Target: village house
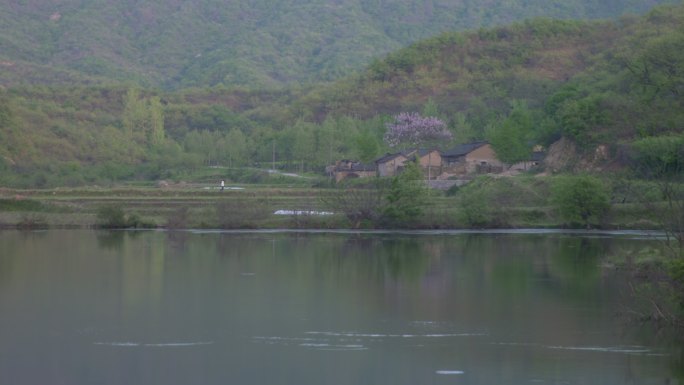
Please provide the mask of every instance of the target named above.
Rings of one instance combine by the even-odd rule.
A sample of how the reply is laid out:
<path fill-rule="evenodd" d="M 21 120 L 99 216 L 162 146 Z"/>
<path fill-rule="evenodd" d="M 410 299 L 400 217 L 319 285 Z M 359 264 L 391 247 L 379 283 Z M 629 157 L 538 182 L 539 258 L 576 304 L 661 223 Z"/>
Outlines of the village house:
<path fill-rule="evenodd" d="M 501 173 L 506 170 L 526 170 L 539 164 L 543 159 L 544 153 L 535 151 L 529 161 L 518 163 L 509 168 L 497 158 L 493 149 L 487 141 L 478 141 L 460 145 L 443 152 L 436 149 L 418 149 L 408 150 L 396 153 L 388 153 L 374 161 L 374 164 L 363 164 L 357 161 L 345 160 L 339 161 L 334 165 L 327 168 L 329 175 L 334 176 L 337 182 L 349 178 L 360 178 L 373 176 L 390 177 L 397 175 L 404 169 L 406 162 L 417 161 L 422 169 L 426 179 L 430 180 L 464 176 L 476 174 Z"/>
<path fill-rule="evenodd" d="M 434 149 L 420 149 L 413 153 L 412 160 L 418 159 L 418 162 L 422 169 L 426 178 L 426 179 L 430 180 L 437 176 L 441 174 L 442 164 L 442 160 L 441 151 Z"/>
<path fill-rule="evenodd" d="M 328 167 L 326 170 L 328 174 L 334 177 L 336 182 L 339 182 L 345 179 L 371 177 L 376 176 L 376 166 L 373 164 L 364 164 L 358 161 L 346 160 L 337 161 L 334 166 Z"/>
<path fill-rule="evenodd" d="M 394 176 L 398 174 L 403 170 L 404 166 L 407 161 L 418 161 L 427 179 L 431 179 L 435 176 L 441 174 L 442 159 L 440 150 L 435 149 L 415 149 L 403 151 L 399 153 L 387 154 L 375 161 L 379 176 L 383 177 L 388 176 Z"/>
<path fill-rule="evenodd" d="M 442 152 L 442 171 L 446 176 L 493 173 L 501 173 L 504 169 L 504 164 L 498 160 L 494 151 L 490 144 L 485 141 L 478 141 L 457 146 L 447 151 Z"/>
<path fill-rule="evenodd" d="M 377 175 L 381 177 L 393 176 L 398 174 L 403 168 L 405 163 L 413 153 L 413 151 L 406 153 L 401 152 L 392 154 L 388 153 L 381 157 L 375 160 L 375 164 L 377 168 Z"/>

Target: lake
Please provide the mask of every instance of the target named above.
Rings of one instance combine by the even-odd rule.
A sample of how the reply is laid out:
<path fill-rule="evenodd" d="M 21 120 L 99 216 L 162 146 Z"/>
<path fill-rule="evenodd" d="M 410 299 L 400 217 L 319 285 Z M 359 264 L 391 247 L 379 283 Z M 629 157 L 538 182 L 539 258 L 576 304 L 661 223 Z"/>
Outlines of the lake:
<path fill-rule="evenodd" d="M 604 266 L 612 255 L 639 250 L 655 242 L 649 235 L 629 234 L 534 232 L 366 232 L 318 232 L 122 231 L 54 230 L 38 232 L 0 231 L 0 384 L 295 384 L 683 384 L 682 348 L 625 320 L 630 304 L 625 276 Z"/>

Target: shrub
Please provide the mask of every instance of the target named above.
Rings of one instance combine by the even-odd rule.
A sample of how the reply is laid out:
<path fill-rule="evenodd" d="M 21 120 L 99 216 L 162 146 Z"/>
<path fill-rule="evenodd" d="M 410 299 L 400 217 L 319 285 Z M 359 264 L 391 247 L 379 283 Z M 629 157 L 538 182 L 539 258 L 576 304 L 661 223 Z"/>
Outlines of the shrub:
<path fill-rule="evenodd" d="M 490 225 L 493 219 L 493 214 L 487 198 L 487 194 L 483 194 L 481 191 L 477 191 L 474 189 L 464 189 L 460 194 L 460 212 L 462 219 L 467 226 L 474 227 L 481 227 Z"/>
<path fill-rule="evenodd" d="M 386 197 L 386 204 L 383 209 L 382 214 L 382 219 L 385 224 L 392 227 L 402 227 L 410 225 L 413 222 L 423 213 L 423 208 L 426 203 L 427 197 L 427 188 L 423 182 L 423 177 L 422 172 L 416 162 L 409 162 L 402 173 L 392 179 Z"/>
<path fill-rule="evenodd" d="M 17 228 L 26 230 L 41 229 L 45 229 L 49 227 L 47 221 L 43 215 L 33 213 L 35 214 L 22 214 L 20 221 L 16 225 Z"/>
<path fill-rule="evenodd" d="M 128 227 L 125 213 L 121 206 L 113 205 L 107 205 L 99 208 L 97 212 L 98 226 L 105 228 L 124 228 Z"/>
<path fill-rule="evenodd" d="M 496 193 L 494 184 L 497 182 L 490 177 L 481 177 L 462 187 L 458 193 L 460 218 L 468 227 L 495 227 L 500 225 L 501 219 L 496 211 L 492 202 Z"/>
<path fill-rule="evenodd" d="M 119 228 L 150 228 L 157 227 L 155 223 L 141 219 L 139 215 L 134 213 L 132 214 L 126 214 L 122 207 L 118 205 L 106 205 L 99 208 L 97 212 L 98 225 L 99 227 L 112 229 Z"/>
<path fill-rule="evenodd" d="M 373 180 L 372 183 L 362 183 L 355 181 L 343 184 L 338 190 L 321 198 L 323 205 L 331 211 L 343 214 L 353 228 L 360 228 L 375 227 L 382 213 L 384 198 L 385 185 L 378 180 Z"/>
<path fill-rule="evenodd" d="M 581 225 L 590 228 L 592 224 L 600 223 L 610 209 L 610 197 L 607 189 L 600 179 L 589 175 L 580 175 L 576 176 L 565 176 L 556 178 L 553 183 L 551 193 L 551 200 L 565 222 L 573 226 Z"/>

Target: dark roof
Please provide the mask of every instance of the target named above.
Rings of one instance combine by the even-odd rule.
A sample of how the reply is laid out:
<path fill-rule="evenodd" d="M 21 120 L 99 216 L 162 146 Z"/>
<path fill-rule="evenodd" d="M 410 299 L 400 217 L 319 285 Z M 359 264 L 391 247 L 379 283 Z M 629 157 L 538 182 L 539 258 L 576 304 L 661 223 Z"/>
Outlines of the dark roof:
<path fill-rule="evenodd" d="M 402 156 L 406 157 L 406 155 L 402 153 L 388 153 L 383 156 L 375 160 L 374 163 L 378 164 L 379 163 L 384 163 L 392 160 L 400 156 Z"/>
<path fill-rule="evenodd" d="M 404 156 L 405 158 L 410 159 L 415 158 L 416 151 L 421 157 L 432 151 L 435 151 L 435 149 L 407 149 L 397 153 L 388 153 L 374 161 L 376 163 L 384 163 L 392 160 L 400 156 Z"/>
<path fill-rule="evenodd" d="M 439 151 L 436 149 L 419 149 L 418 151 L 418 155 L 421 157 L 426 155 L 434 151 Z"/>
<path fill-rule="evenodd" d="M 449 150 L 442 152 L 442 157 L 458 157 L 463 156 L 487 144 L 487 141 L 476 141 L 478 142 L 473 142 L 459 145 Z"/>
<path fill-rule="evenodd" d="M 376 169 L 376 165 L 374 164 L 370 164 L 356 163 L 358 164 L 353 164 L 351 170 L 349 171 L 375 171 Z"/>
<path fill-rule="evenodd" d="M 333 171 L 337 172 L 354 171 L 376 171 L 376 164 L 365 164 L 358 161 L 348 160 L 341 160 L 338 165 L 334 167 Z"/>

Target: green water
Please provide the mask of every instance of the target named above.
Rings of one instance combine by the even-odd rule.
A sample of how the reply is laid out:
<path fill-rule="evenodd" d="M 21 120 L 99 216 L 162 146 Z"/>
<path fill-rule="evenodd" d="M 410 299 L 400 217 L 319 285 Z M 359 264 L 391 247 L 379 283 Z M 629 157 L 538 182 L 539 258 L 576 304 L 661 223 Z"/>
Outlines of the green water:
<path fill-rule="evenodd" d="M 611 254 L 643 248 L 653 242 L 648 237 L 568 234 L 342 233 L 105 232 L 56 230 L 43 232 L 0 231 L 0 384 L 399 384 L 682 384 L 682 349 L 647 330 L 638 330 L 621 315 L 630 307 L 624 277 L 601 267 Z"/>

